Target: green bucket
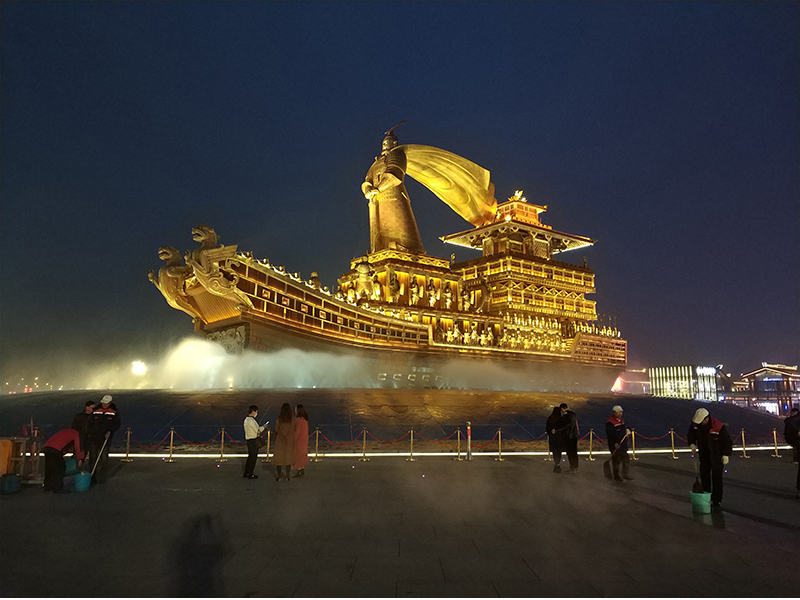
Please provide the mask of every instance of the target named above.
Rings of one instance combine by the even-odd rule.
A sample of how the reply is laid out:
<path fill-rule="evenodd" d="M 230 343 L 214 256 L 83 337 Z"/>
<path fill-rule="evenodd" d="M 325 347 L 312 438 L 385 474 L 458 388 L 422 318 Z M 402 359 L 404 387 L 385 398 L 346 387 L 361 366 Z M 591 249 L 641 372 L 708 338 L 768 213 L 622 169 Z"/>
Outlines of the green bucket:
<path fill-rule="evenodd" d="M 81 472 L 75 475 L 74 484 L 76 492 L 83 492 L 88 491 L 91 485 L 91 473 L 85 472 Z"/>
<path fill-rule="evenodd" d="M 700 514 L 711 514 L 711 493 L 705 492 L 699 493 L 691 492 L 691 504 L 693 513 Z"/>

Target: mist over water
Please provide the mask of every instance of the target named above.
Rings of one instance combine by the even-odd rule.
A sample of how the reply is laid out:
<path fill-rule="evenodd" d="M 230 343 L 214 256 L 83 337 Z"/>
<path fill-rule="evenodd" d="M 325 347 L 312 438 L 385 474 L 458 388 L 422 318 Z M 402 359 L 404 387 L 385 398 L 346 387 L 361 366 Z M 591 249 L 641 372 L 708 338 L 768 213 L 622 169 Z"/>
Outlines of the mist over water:
<path fill-rule="evenodd" d="M 346 388 L 369 388 L 378 386 L 359 358 L 303 351 L 295 349 L 286 349 L 271 353 L 246 351 L 238 355 L 229 354 L 218 343 L 194 338 L 182 341 L 155 364 L 147 364 L 145 373 L 137 375 L 131 366 L 103 368 L 91 374 L 86 384 L 86 389 L 174 389 L 181 390 L 228 389 Z"/>

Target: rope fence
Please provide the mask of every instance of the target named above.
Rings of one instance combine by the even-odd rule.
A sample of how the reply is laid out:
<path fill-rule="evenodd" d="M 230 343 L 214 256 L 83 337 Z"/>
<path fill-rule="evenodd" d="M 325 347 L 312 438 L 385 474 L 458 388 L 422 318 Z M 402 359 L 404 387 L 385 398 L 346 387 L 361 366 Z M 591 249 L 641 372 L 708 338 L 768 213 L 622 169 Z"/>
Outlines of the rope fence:
<path fill-rule="evenodd" d="M 319 427 L 309 434 L 308 439 L 315 438 L 314 461 L 320 461 L 319 457 L 352 456 L 362 456 L 361 460 L 368 460 L 366 456 L 409 456 L 409 460 L 415 460 L 414 440 L 436 446 L 434 451 L 416 451 L 416 455 L 457 455 L 460 461 L 462 438 L 467 442 L 466 460 L 472 460 L 472 455 L 497 455 L 496 460 L 503 460 L 502 439 L 506 441 L 505 455 L 533 455 L 550 456 L 547 439 L 548 432 L 525 439 L 518 439 L 504 435 L 502 428 L 495 429 L 495 433 L 488 441 L 476 442 L 472 429 L 468 423 L 466 437 L 458 427 L 448 435 L 440 438 L 427 438 L 412 428 L 399 437 L 391 440 L 383 440 L 364 428 L 349 441 L 335 441 L 326 436 Z M 225 462 L 225 442 L 240 447 L 246 445 L 246 441 L 235 439 L 223 428 L 206 441 L 195 441 L 185 438 L 173 428 L 156 444 L 143 444 L 128 427 L 126 451 L 123 455 L 112 452 L 112 456 L 124 456 L 123 461 L 130 462 L 137 456 L 146 457 L 157 456 L 151 453 L 159 449 L 166 452 L 165 443 L 169 438 L 167 462 L 174 462 L 175 438 L 192 448 L 210 447 L 219 438 L 219 443 L 213 446 L 220 449 L 214 453 L 218 462 Z M 662 435 L 650 437 L 632 429 L 631 443 L 634 461 L 637 454 L 671 454 L 672 459 L 677 459 L 676 453 L 691 452 L 686 439 L 671 429 Z M 791 448 L 775 428 L 765 437 L 746 441 L 745 429 L 735 436 L 734 451 L 741 452 L 741 458 L 748 458 L 747 450 L 773 450 L 773 457 L 780 457 L 779 450 Z M 588 455 L 588 460 L 594 460 L 593 453 L 598 453 L 598 448 L 594 443 L 608 444 L 605 440 L 591 429 L 577 440 L 585 443 L 586 450 L 579 450 L 579 454 Z M 368 436 L 373 444 L 384 445 L 409 444 L 408 452 L 398 451 L 381 452 L 367 451 Z M 361 440 L 360 452 L 330 451 L 320 453 L 320 436 L 334 449 L 347 449 Z M 509 442 L 521 445 L 535 445 L 540 449 L 528 449 L 518 450 L 508 447 Z M 195 450 L 176 455 L 186 457 L 208 457 L 203 453 Z M 669 437 L 668 444 L 642 446 L 641 441 L 659 442 Z M 130 452 L 132 439 L 142 452 Z M 681 441 L 686 446 L 676 447 L 675 438 Z M 268 440 L 266 455 L 270 457 L 270 444 Z M 227 456 L 246 456 L 229 452 Z M 779 436 L 783 441 L 783 445 L 779 445 Z M 640 442 L 637 448 L 637 437 Z"/>

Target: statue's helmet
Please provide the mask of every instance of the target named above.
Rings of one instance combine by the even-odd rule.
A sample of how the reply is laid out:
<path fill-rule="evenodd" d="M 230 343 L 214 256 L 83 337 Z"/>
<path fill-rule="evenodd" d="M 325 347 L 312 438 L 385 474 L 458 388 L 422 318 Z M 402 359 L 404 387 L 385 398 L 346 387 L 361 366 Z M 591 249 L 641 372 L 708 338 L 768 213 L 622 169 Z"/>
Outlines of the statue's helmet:
<path fill-rule="evenodd" d="M 405 119 L 398 124 L 391 128 L 385 132 L 385 137 L 382 143 L 382 151 L 387 152 L 394 148 L 398 145 L 398 138 L 394 135 L 393 131 L 405 122 Z"/>
<path fill-rule="evenodd" d="M 398 144 L 398 139 L 394 134 L 389 134 L 383 139 L 382 146 L 382 151 L 387 152 L 395 148 Z"/>

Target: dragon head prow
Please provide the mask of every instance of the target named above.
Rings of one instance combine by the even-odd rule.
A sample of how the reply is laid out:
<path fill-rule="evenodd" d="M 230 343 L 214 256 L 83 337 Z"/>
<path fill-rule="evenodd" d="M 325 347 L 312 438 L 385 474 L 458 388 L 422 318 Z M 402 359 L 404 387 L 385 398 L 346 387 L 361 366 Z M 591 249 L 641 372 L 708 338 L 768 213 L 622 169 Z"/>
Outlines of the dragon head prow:
<path fill-rule="evenodd" d="M 214 248 L 217 244 L 217 235 L 213 228 L 201 224 L 192 229 L 192 237 L 194 241 L 200 243 L 205 248 Z"/>
<path fill-rule="evenodd" d="M 175 247 L 167 245 L 168 246 L 162 246 L 158 251 L 158 255 L 160 259 L 168 263 L 176 261 L 180 262 L 181 254 Z"/>

